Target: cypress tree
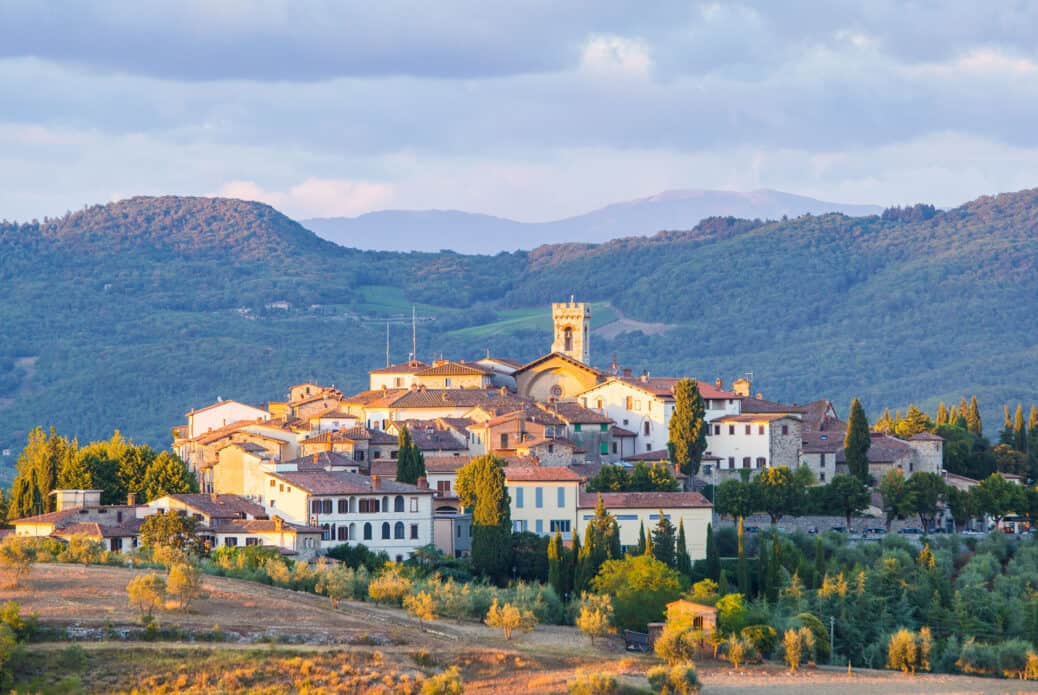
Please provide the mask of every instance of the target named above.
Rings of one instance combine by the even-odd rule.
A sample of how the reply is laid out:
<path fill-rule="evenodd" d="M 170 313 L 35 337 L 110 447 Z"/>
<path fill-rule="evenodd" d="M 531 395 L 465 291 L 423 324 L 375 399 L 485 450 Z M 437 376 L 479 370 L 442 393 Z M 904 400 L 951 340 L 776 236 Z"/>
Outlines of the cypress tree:
<path fill-rule="evenodd" d="M 580 538 L 578 533 L 574 532 L 573 537 L 572 546 L 565 555 L 565 567 L 564 578 L 566 591 L 576 596 L 575 586 L 580 564 L 580 557 L 582 553 Z"/>
<path fill-rule="evenodd" d="M 1024 419 L 1022 404 L 1018 404 L 1015 412 L 1014 421 L 1014 448 L 1018 451 L 1026 453 L 1027 449 L 1027 432 Z"/>
<path fill-rule="evenodd" d="M 949 415 L 948 410 L 944 402 L 942 400 L 939 404 L 936 416 L 936 422 L 937 426 L 947 425 L 949 422 Z"/>
<path fill-rule="evenodd" d="M 957 415 L 961 417 L 965 422 L 967 420 L 969 411 L 969 407 L 967 399 L 963 395 L 960 399 L 957 409 Z"/>
<path fill-rule="evenodd" d="M 1015 442 L 1013 422 L 1010 413 L 1009 403 L 1005 403 L 1004 406 L 1004 420 L 1003 427 L 999 435 L 999 443 L 1008 446 L 1012 447 Z"/>
<path fill-rule="evenodd" d="M 644 555 L 649 556 L 654 556 L 653 542 L 651 533 L 646 536 L 646 539 Z"/>
<path fill-rule="evenodd" d="M 553 588 L 560 599 L 565 599 L 565 586 L 563 578 L 564 568 L 564 550 L 561 532 L 557 530 L 548 545 L 547 551 L 548 563 L 548 582 Z"/>
<path fill-rule="evenodd" d="M 590 582 L 597 574 L 601 566 L 606 560 L 619 558 L 619 530 L 615 519 L 607 510 L 599 493 L 594 516 L 585 529 L 585 536 L 574 583 L 574 593 L 578 594 L 586 589 Z"/>
<path fill-rule="evenodd" d="M 512 561 L 510 502 L 507 492 L 502 460 L 490 454 L 475 458 L 459 470 L 457 478 L 457 493 L 462 504 L 472 512 L 472 565 L 476 571 L 502 584 L 507 581 L 511 573 Z"/>
<path fill-rule="evenodd" d="M 1038 459 L 1038 409 L 1033 403 L 1030 408 L 1028 423 L 1028 450 L 1031 455 L 1032 459 Z"/>
<path fill-rule="evenodd" d="M 781 546 L 777 539 L 771 541 L 771 556 L 768 563 L 767 597 L 770 603 L 776 603 L 780 588 L 779 570 L 781 566 Z"/>
<path fill-rule="evenodd" d="M 418 459 L 421 454 L 414 442 L 407 426 L 403 426 L 400 431 L 398 437 L 397 471 L 396 476 L 397 482 L 412 484 L 416 484 L 421 473 L 424 473 L 424 462 L 420 465 Z"/>
<path fill-rule="evenodd" d="M 867 453 L 871 444 L 868 421 L 864 410 L 858 398 L 854 398 L 851 403 L 847 430 L 844 445 L 845 457 L 849 472 L 867 485 L 869 478 L 869 466 Z"/>
<path fill-rule="evenodd" d="M 824 547 L 821 536 L 816 537 L 814 553 L 815 567 L 815 589 L 820 588 L 824 577 L 826 568 L 824 552 Z"/>
<path fill-rule="evenodd" d="M 758 543 L 757 570 L 757 592 L 758 598 L 764 598 L 767 593 L 768 562 L 765 543 L 762 541 Z"/>
<path fill-rule="evenodd" d="M 977 436 L 983 436 L 983 432 L 982 421 L 976 396 L 975 395 L 970 398 L 968 410 L 966 417 L 968 431 Z"/>
<path fill-rule="evenodd" d="M 679 522 L 676 544 L 676 569 L 686 577 L 691 577 L 692 571 L 692 562 L 687 547 L 687 541 L 682 518 Z"/>
<path fill-rule="evenodd" d="M 686 378 L 680 380 L 675 384 L 674 393 L 675 404 L 668 427 L 669 440 L 668 447 L 671 462 L 683 473 L 691 477 L 698 474 L 702 457 L 707 447 L 705 414 L 705 404 L 700 393 L 696 380 Z"/>
<path fill-rule="evenodd" d="M 731 593 L 727 573 L 725 569 L 721 569 L 718 581 L 718 593 L 721 597 Z"/>
<path fill-rule="evenodd" d="M 652 531 L 653 549 L 654 557 L 661 562 L 672 568 L 676 566 L 675 541 L 675 527 L 666 517 L 662 510 L 659 510 L 659 519 L 656 526 Z"/>
<path fill-rule="evenodd" d="M 712 528 L 712 524 L 708 523 L 707 530 L 707 543 L 706 547 L 705 572 L 706 577 L 715 581 L 719 580 L 721 568 L 720 556 L 716 544 L 715 535 Z"/>
<path fill-rule="evenodd" d="M 738 556 L 737 569 L 739 590 L 748 600 L 751 596 L 750 592 L 751 590 L 748 563 L 745 556 L 744 535 L 744 518 L 740 516 L 738 520 Z"/>
<path fill-rule="evenodd" d="M 644 523 L 640 520 L 639 529 L 639 534 L 637 546 L 634 555 L 641 555 L 645 554 L 646 542 L 646 537 Z"/>

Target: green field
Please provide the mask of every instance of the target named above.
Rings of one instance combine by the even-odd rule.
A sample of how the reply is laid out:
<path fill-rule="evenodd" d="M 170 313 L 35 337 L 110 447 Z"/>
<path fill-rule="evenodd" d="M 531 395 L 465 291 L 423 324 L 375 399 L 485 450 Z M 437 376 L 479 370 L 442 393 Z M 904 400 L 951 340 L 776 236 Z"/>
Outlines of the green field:
<path fill-rule="evenodd" d="M 502 318 L 494 322 L 450 331 L 447 335 L 464 338 L 481 338 L 493 335 L 509 334 L 519 330 L 536 330 L 550 336 L 552 329 L 552 319 L 550 313 L 543 307 L 504 310 L 497 312 Z M 617 320 L 617 314 L 607 302 L 594 302 L 592 306 L 592 330 Z"/>

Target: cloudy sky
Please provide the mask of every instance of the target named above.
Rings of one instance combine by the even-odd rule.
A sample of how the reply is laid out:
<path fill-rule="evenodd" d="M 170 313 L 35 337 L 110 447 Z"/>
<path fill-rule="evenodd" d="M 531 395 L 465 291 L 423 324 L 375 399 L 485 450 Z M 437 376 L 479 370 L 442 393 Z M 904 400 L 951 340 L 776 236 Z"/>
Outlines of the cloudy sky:
<path fill-rule="evenodd" d="M 981 194 L 1038 187 L 1038 2 L 801 2 L 720 3 L 572 1 L 476 2 L 210 1 L 52 3 L 0 0 L 0 218 L 26 219 L 137 194 L 220 194 L 263 200 L 296 217 L 354 215 L 380 208 L 458 208 L 535 221 L 579 213 L 610 202 L 686 187 L 744 190 L 768 187 L 849 203 L 954 205 Z"/>

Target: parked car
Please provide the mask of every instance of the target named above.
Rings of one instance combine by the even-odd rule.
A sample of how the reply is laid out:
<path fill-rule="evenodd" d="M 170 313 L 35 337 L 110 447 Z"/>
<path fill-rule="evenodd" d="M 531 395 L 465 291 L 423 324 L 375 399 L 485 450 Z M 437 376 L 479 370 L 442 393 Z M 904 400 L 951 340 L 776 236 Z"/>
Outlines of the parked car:
<path fill-rule="evenodd" d="M 757 526 L 745 525 L 744 530 L 745 533 L 759 533 L 761 529 Z"/>
<path fill-rule="evenodd" d="M 847 533 L 848 531 L 847 527 L 841 526 L 835 526 L 830 528 L 830 532 L 831 531 L 839 533 Z"/>
<path fill-rule="evenodd" d="M 906 527 L 899 530 L 898 533 L 904 535 L 924 535 L 923 529 L 915 527 Z"/>
<path fill-rule="evenodd" d="M 881 527 L 870 527 L 863 530 L 863 535 L 868 536 L 881 536 L 886 535 L 887 532 L 885 528 Z"/>

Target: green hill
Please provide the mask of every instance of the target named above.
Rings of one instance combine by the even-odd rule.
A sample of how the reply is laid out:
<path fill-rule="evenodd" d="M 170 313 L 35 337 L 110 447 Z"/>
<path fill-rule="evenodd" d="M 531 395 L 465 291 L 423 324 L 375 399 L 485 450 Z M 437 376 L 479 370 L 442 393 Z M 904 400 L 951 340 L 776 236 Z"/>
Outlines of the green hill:
<path fill-rule="evenodd" d="M 404 360 L 410 349 L 410 306 L 417 304 L 419 356 L 477 357 L 487 351 L 529 360 L 548 348 L 548 303 L 573 296 L 595 303 L 596 326 L 637 326 L 638 321 L 665 324 L 663 332 L 595 334 L 592 346 L 593 361 L 605 366 L 615 352 L 623 366 L 729 380 L 748 371 L 767 396 L 797 401 L 831 396 L 842 409 L 853 395 L 862 396 L 873 417 L 883 405 L 902 407 L 910 401 L 929 406 L 973 392 L 982 400 L 990 431 L 998 427 L 995 413 L 1004 400 L 1034 401 L 1038 373 L 1038 190 L 983 198 L 943 213 L 924 206 L 855 219 L 836 214 L 770 222 L 710 218 L 689 231 L 671 231 L 596 245 L 568 244 L 497 256 L 356 251 L 325 242 L 267 205 L 233 200 L 165 197 L 135 198 L 29 224 L 0 223 L 0 448 L 18 448 L 30 427 L 42 423 L 87 440 L 118 428 L 131 437 L 162 446 L 188 409 L 221 396 L 258 402 L 283 398 L 286 385 L 309 378 L 349 389 L 363 388 L 367 370 L 384 362 L 386 324 L 390 324 L 392 359 Z"/>

